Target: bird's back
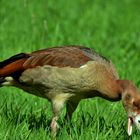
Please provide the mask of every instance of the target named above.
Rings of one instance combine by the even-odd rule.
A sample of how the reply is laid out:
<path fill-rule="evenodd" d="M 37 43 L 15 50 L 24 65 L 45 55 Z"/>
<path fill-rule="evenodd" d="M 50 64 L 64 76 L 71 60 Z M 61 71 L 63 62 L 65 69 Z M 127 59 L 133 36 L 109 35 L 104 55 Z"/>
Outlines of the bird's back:
<path fill-rule="evenodd" d="M 29 54 L 23 53 L 13 56 L 8 59 L 1 62 L 0 63 L 0 77 L 12 76 L 13 78 L 18 79 L 21 74 L 27 69 L 36 68 L 34 67 L 47 65 L 50 66 L 55 66 L 59 68 L 66 67 L 77 68 L 81 67 L 87 63 L 89 61 L 95 61 L 102 64 L 106 66 L 107 69 L 111 71 L 114 76 L 118 77 L 117 73 L 113 65 L 109 60 L 102 56 L 97 53 L 91 49 L 86 47 L 76 46 L 65 46 L 61 47 L 49 48 L 43 50 L 39 50 L 31 53 Z"/>

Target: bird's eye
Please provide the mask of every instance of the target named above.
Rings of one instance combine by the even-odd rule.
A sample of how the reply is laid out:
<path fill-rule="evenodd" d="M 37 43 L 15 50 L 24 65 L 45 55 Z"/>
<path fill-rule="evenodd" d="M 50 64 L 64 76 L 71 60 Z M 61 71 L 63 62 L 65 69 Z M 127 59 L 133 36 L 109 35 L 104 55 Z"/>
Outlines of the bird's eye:
<path fill-rule="evenodd" d="M 127 95 L 126 93 L 125 100 L 129 101 L 131 99 L 131 95 L 128 93 Z"/>
<path fill-rule="evenodd" d="M 138 115 L 136 116 L 134 121 L 138 124 L 140 124 L 140 116 Z"/>
<path fill-rule="evenodd" d="M 133 100 L 133 104 L 135 107 L 139 107 L 139 106 L 138 102 L 134 101 Z"/>

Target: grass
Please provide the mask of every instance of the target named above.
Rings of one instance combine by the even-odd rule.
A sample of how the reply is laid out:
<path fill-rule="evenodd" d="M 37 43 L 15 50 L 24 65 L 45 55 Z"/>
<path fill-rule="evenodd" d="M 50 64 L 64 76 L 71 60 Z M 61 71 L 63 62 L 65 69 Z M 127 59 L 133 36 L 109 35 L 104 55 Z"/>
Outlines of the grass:
<path fill-rule="evenodd" d="M 129 79 L 135 82 L 138 87 L 140 87 L 140 82 L 139 78 L 140 66 L 139 62 L 140 54 L 140 30 L 139 32 L 140 22 L 139 18 L 140 12 L 140 1 L 134 0 L 124 0 L 120 1 L 116 0 L 108 0 L 104 1 L 100 0 L 63 0 L 57 1 L 53 0 L 49 1 L 43 0 L 21 0 L 23 1 L 16 0 L 13 2 L 9 0 L 0 0 L 0 59 L 1 61 L 16 53 L 25 52 L 30 52 L 39 49 L 56 46 L 73 44 L 84 45 L 93 48 L 98 52 L 112 60 L 116 67 L 121 78 L 124 79 Z M 27 140 L 25 139 L 33 140 L 50 140 L 50 131 L 49 127 L 52 115 L 50 103 L 46 100 L 25 93 L 21 90 L 10 87 L 4 87 L 0 89 L 0 140 Z M 140 134 L 135 128 L 132 136 L 128 137 L 126 132 L 127 126 L 127 116 L 122 106 L 121 102 L 115 102 L 113 103 L 100 98 L 95 98 L 93 99 L 81 101 L 75 113 L 74 113 L 72 121 L 65 123 L 63 119 L 63 113 L 59 121 L 60 127 L 60 132 L 57 138 L 59 140 L 90 140 L 88 139 L 97 140 L 105 140 L 112 139 L 127 140 L 129 139 L 136 140 L 140 138 Z"/>

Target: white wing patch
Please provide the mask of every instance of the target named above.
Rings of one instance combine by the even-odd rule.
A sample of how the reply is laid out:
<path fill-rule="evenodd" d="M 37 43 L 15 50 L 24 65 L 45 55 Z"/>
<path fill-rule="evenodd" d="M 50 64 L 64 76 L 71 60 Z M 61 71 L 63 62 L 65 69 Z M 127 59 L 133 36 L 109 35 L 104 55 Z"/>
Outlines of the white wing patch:
<path fill-rule="evenodd" d="M 79 68 L 83 68 L 87 67 L 87 65 L 83 65 Z"/>
<path fill-rule="evenodd" d="M 7 80 L 3 83 L 1 84 L 4 86 L 9 86 L 13 85 L 14 79 L 11 77 L 6 77 L 5 80 Z"/>

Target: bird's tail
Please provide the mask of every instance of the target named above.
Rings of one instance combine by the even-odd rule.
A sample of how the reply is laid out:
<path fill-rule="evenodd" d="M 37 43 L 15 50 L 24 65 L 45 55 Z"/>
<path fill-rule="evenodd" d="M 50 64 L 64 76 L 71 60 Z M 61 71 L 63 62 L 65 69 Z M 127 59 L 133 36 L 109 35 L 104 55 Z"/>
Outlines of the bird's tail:
<path fill-rule="evenodd" d="M 6 82 L 5 77 L 0 77 L 0 87 L 2 87 L 4 82 Z"/>
<path fill-rule="evenodd" d="M 4 83 L 7 83 L 7 78 L 8 80 L 10 79 L 6 77 L 9 77 L 14 78 L 18 77 L 19 73 L 20 72 L 24 69 L 23 67 L 23 63 L 24 63 L 28 56 L 29 55 L 27 55 L 23 53 L 19 54 L 18 54 L 11 57 L 1 62 L 0 63 L 0 87 L 6 84 Z"/>

